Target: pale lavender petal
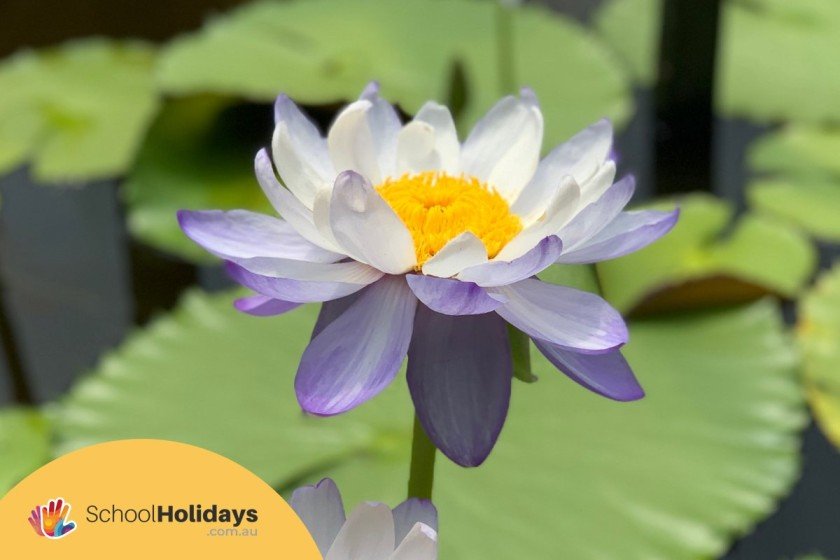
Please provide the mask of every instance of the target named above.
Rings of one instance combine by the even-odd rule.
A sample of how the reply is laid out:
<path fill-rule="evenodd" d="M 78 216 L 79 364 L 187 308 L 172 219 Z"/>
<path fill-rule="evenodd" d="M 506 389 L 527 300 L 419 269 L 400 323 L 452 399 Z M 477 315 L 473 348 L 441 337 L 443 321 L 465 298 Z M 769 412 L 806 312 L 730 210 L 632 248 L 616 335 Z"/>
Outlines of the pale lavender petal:
<path fill-rule="evenodd" d="M 273 217 L 243 210 L 222 211 L 218 210 L 202 211 L 181 210 L 177 214 L 180 227 L 189 238 L 213 254 L 223 259 L 236 261 L 255 257 L 293 259 L 313 262 L 330 263 L 341 259 L 342 255 L 324 249 L 305 239 L 286 221 Z"/>
<path fill-rule="evenodd" d="M 386 276 L 365 290 L 351 306 L 312 340 L 302 356 L 295 383 L 298 400 L 304 410 L 316 415 L 333 415 L 345 412 L 375 396 L 392 381 L 406 355 L 411 337 L 414 315 L 417 301 L 402 277 Z"/>
<path fill-rule="evenodd" d="M 635 190 L 635 178 L 631 174 L 612 185 L 595 201 L 585 207 L 566 225 L 557 234 L 563 241 L 566 251 L 571 252 L 596 235 L 614 220 L 620 213 L 630 200 Z"/>
<path fill-rule="evenodd" d="M 492 289 L 508 298 L 508 302 L 495 311 L 507 321 L 530 336 L 585 353 L 604 353 L 625 344 L 628 339 L 627 328 L 620 314 L 599 296 L 568 287 L 546 283 L 536 279 L 528 279 L 512 285 Z"/>
<path fill-rule="evenodd" d="M 241 312 L 255 316 L 263 317 L 280 315 L 299 307 L 302 303 L 284 301 L 261 295 L 255 295 L 237 299 L 234 303 L 235 308 Z"/>
<path fill-rule="evenodd" d="M 418 299 L 433 310 L 446 315 L 471 315 L 487 313 L 496 309 L 506 300 L 502 297 L 490 295 L 482 288 L 471 282 L 463 282 L 459 280 L 439 278 L 429 276 L 409 274 L 406 278 L 408 284 Z"/>
<path fill-rule="evenodd" d="M 290 501 L 290 505 L 307 528 L 315 541 L 322 555 L 326 556 L 335 539 L 345 522 L 345 511 L 341 495 L 334 482 L 330 479 L 324 479 L 314 486 L 305 486 L 294 491 Z"/>
<path fill-rule="evenodd" d="M 473 282 L 479 286 L 488 287 L 512 284 L 537 274 L 556 262 L 562 253 L 563 242 L 556 236 L 549 236 L 541 241 L 532 249 L 523 255 L 509 262 L 501 261 L 492 261 L 467 268 L 458 274 L 459 279 L 466 282 Z"/>
<path fill-rule="evenodd" d="M 652 243 L 670 231 L 676 223 L 679 215 L 678 210 L 668 212 L 647 210 L 639 211 L 622 212 L 602 231 L 573 251 L 561 255 L 557 262 L 571 264 L 593 263 L 619 257 L 637 251 Z"/>
<path fill-rule="evenodd" d="M 236 282 L 258 293 L 271 298 L 289 302 L 304 303 L 327 301 L 347 296 L 364 288 L 366 284 L 341 282 L 319 281 L 303 281 L 268 277 L 253 273 L 235 263 L 227 262 L 226 267 L 229 276 Z"/>
<path fill-rule="evenodd" d="M 399 545 L 417 523 L 421 523 L 437 531 L 438 527 L 438 513 L 436 508 L 430 500 L 414 498 L 410 498 L 396 507 L 393 511 L 395 526 L 395 547 Z"/>
<path fill-rule="evenodd" d="M 534 339 L 534 343 L 543 355 L 556 367 L 577 383 L 605 397 L 619 401 L 631 401 L 641 399 L 644 395 L 644 391 L 636 379 L 631 368 L 619 350 L 597 355 L 578 353 L 538 339 Z"/>
<path fill-rule="evenodd" d="M 415 322 L 415 332 L 410 346 L 407 379 L 419 420 L 432 442 L 448 457 L 461 466 L 474 467 L 483 463 L 495 445 L 507 415 L 511 393 L 512 365 L 506 326 L 498 316 L 492 313 L 457 317 L 440 314 L 419 305 Z"/>

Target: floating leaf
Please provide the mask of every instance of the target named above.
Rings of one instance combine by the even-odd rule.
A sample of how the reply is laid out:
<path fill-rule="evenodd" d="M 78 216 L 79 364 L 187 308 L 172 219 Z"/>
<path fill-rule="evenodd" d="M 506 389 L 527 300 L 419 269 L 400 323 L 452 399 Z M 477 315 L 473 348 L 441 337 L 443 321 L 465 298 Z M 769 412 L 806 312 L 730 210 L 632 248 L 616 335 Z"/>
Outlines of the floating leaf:
<path fill-rule="evenodd" d="M 834 445 L 840 447 L 840 266 L 835 266 L 832 270 L 823 274 L 812 290 L 801 302 L 799 323 L 797 331 L 802 353 L 804 374 L 809 399 L 820 426 Z"/>
<path fill-rule="evenodd" d="M 840 89 L 840 74 L 836 69 L 836 54 L 840 49 L 840 4 L 834 0 L 734 0 L 722 4 L 718 104 L 725 114 L 748 117 L 757 121 L 776 121 L 782 119 L 812 121 L 837 120 L 840 116 L 840 109 L 834 93 Z M 597 15 L 596 26 L 604 39 L 626 60 L 637 81 L 643 85 L 651 85 L 656 75 L 656 49 L 660 28 L 661 0 L 613 0 Z"/>
<path fill-rule="evenodd" d="M 834 128 L 824 128 L 800 125 L 789 127 L 780 132 L 769 135 L 757 142 L 751 150 L 749 159 L 751 168 L 766 178 L 759 178 L 748 186 L 748 197 L 750 204 L 766 213 L 783 218 L 819 238 L 840 242 L 840 160 L 836 157 L 840 150 L 840 131 Z"/>
<path fill-rule="evenodd" d="M 753 300 L 770 292 L 789 298 L 797 295 L 811 275 L 816 263 L 815 251 L 809 240 L 796 230 L 769 218 L 747 214 L 738 219 L 731 231 L 725 232 L 733 216 L 733 209 L 724 202 L 708 195 L 695 194 L 680 200 L 681 215 L 676 227 L 665 237 L 649 247 L 628 256 L 601 263 L 597 267 L 603 295 L 622 312 L 647 312 L 680 309 L 691 309 Z M 657 207 L 673 208 L 674 202 L 662 202 Z"/>
<path fill-rule="evenodd" d="M 629 69 L 635 81 L 644 86 L 651 86 L 656 80 L 658 38 L 660 31 L 661 0 L 608 0 L 596 14 L 594 25 L 599 34 L 610 44 Z"/>
<path fill-rule="evenodd" d="M 44 51 L 24 51 L 4 61 L 0 68 L 0 173 L 8 172 L 30 159 L 36 180 L 44 182 L 82 182 L 119 175 L 131 164 L 146 128 L 158 106 L 152 71 L 154 56 L 150 47 L 142 43 L 87 39 Z"/>
<path fill-rule="evenodd" d="M 711 557 L 722 552 L 733 535 L 743 533 L 774 508 L 775 500 L 789 489 L 797 473 L 798 431 L 806 420 L 793 368 L 796 361 L 776 308 L 767 301 L 739 310 L 634 324 L 626 353 L 648 392 L 646 400 L 622 405 L 593 395 L 569 381 L 535 352 L 533 368 L 541 380 L 535 385 L 515 383 L 511 414 L 496 451 L 481 469 L 462 469 L 440 458 L 435 498 L 445 522 L 442 558 L 612 558 L 661 557 L 675 560 Z M 314 305 L 271 320 L 237 315 L 231 308 L 231 293 L 214 296 L 192 293 L 176 312 L 134 336 L 70 393 L 57 412 L 62 452 L 97 442 L 129 437 L 158 437 L 200 445 L 234 459 L 273 484 L 287 488 L 329 475 L 337 480 L 349 504 L 374 499 L 396 503 L 403 499 L 407 480 L 412 411 L 403 376 L 375 400 L 346 415 L 330 418 L 309 418 L 300 412 L 293 393 L 293 374 L 315 318 Z"/>
<path fill-rule="evenodd" d="M 130 231 L 137 238 L 154 247 L 199 263 L 216 262 L 214 258 L 191 242 L 178 227 L 176 212 L 180 209 L 226 209 L 241 208 L 274 213 L 254 178 L 253 159 L 258 147 L 270 142 L 272 123 L 271 110 L 265 106 L 238 105 L 225 98 L 204 96 L 187 98 L 167 103 L 152 127 L 133 168 L 124 185 Z"/>
<path fill-rule="evenodd" d="M 0 498 L 17 483 L 46 463 L 50 456 L 50 435 L 47 422 L 38 410 L 20 408 L 9 408 L 0 410 L 0 477 Z"/>
<path fill-rule="evenodd" d="M 375 78 L 382 83 L 384 94 L 412 114 L 428 99 L 448 102 L 454 68 L 459 68 L 470 96 L 463 122 L 472 122 L 495 102 L 500 93 L 495 60 L 495 5 L 491 2 L 464 0 L 402 2 L 398 0 L 310 0 L 291 2 L 259 2 L 212 21 L 203 30 L 175 41 L 162 55 L 160 83 L 169 93 L 186 94 L 209 92 L 243 96 L 256 100 L 272 100 L 281 90 L 302 103 L 321 104 L 356 98 L 366 82 Z M 533 87 L 541 96 L 549 143 L 556 143 L 603 116 L 624 122 L 632 108 L 625 76 L 608 51 L 581 27 L 542 8 L 530 7 L 513 11 L 516 83 Z"/>

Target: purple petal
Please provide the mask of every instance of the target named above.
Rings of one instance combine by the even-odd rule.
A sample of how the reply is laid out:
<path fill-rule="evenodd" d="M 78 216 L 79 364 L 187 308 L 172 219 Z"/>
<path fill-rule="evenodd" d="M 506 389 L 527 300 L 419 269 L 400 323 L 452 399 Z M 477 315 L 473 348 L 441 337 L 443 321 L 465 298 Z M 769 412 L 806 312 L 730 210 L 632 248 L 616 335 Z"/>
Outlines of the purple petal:
<path fill-rule="evenodd" d="M 406 278 L 408 284 L 418 299 L 433 310 L 446 315 L 471 315 L 487 313 L 497 309 L 506 299 L 500 296 L 492 296 L 483 289 L 473 283 L 452 279 L 447 279 L 421 275 L 408 274 Z"/>
<path fill-rule="evenodd" d="M 361 291 L 359 291 L 347 296 L 337 299 L 323 302 L 310 339 L 313 339 L 329 325 L 339 317 L 360 297 Z"/>
<path fill-rule="evenodd" d="M 322 555 L 325 557 L 346 519 L 344 507 L 340 492 L 331 479 L 324 479 L 314 486 L 305 486 L 294 491 L 290 501 L 290 505 L 307 528 L 315 541 Z"/>
<path fill-rule="evenodd" d="M 234 263 L 228 261 L 226 268 L 229 276 L 236 282 L 262 295 L 272 298 L 289 302 L 304 303 L 328 301 L 346 296 L 361 290 L 367 284 L 323 281 L 306 281 L 267 277 L 253 273 Z"/>
<path fill-rule="evenodd" d="M 631 401 L 641 399 L 645 394 L 635 377 L 628 363 L 618 350 L 602 354 L 594 355 L 577 353 L 553 344 L 534 338 L 534 343 L 543 355 L 556 367 L 577 383 L 605 397 L 619 401 Z"/>
<path fill-rule="evenodd" d="M 563 244 L 557 236 L 549 236 L 544 239 L 524 255 L 509 262 L 501 261 L 493 261 L 473 266 L 466 269 L 459 273 L 458 278 L 466 282 L 472 282 L 483 287 L 501 286 L 515 283 L 535 275 L 556 262 L 562 253 Z"/>
<path fill-rule="evenodd" d="M 431 501 L 422 499 L 410 498 L 399 505 L 393 511 L 395 526 L 395 548 L 399 545 L 412 529 L 416 523 L 422 523 L 437 531 L 438 527 L 438 514 L 437 510 Z"/>
<path fill-rule="evenodd" d="M 255 316 L 263 317 L 280 315 L 299 307 L 302 303 L 284 301 L 261 295 L 255 295 L 247 297 L 239 298 L 234 303 L 235 308 L 241 312 Z"/>
<path fill-rule="evenodd" d="M 431 440 L 446 456 L 461 466 L 472 467 L 482 464 L 494 447 L 505 420 L 509 406 L 512 376 L 512 364 L 506 326 L 498 316 L 492 313 L 457 317 L 440 314 L 420 305 L 415 321 L 415 333 L 410 346 L 407 379 L 419 420 Z"/>
<path fill-rule="evenodd" d="M 679 210 L 668 212 L 648 210 L 644 211 L 621 212 L 606 228 L 576 249 L 566 254 L 561 255 L 557 262 L 569 264 L 581 264 L 598 262 L 619 257 L 637 251 L 652 243 L 670 231 L 676 223 L 679 215 Z"/>
<path fill-rule="evenodd" d="M 365 290 L 351 306 L 312 340 L 302 356 L 295 383 L 298 400 L 304 410 L 316 415 L 335 415 L 349 410 L 375 396 L 391 382 L 406 355 L 411 336 L 417 300 L 402 277 L 386 276 Z"/>
<path fill-rule="evenodd" d="M 596 235 L 614 220 L 631 199 L 635 189 L 635 178 L 630 174 L 609 187 L 598 200 L 587 205 L 565 226 L 557 234 L 563 241 L 566 251 L 570 252 Z"/>
<path fill-rule="evenodd" d="M 331 263 L 339 260 L 342 256 L 324 249 L 306 240 L 286 221 L 273 217 L 243 210 L 234 210 L 226 212 L 218 210 L 202 211 L 180 210 L 177 215 L 180 227 L 189 238 L 213 254 L 223 259 L 235 261 L 257 257 L 301 260 L 322 263 Z"/>
<path fill-rule="evenodd" d="M 568 287 L 545 283 L 536 279 L 526 279 L 514 285 L 492 289 L 509 298 L 508 302 L 495 311 L 506 320 L 530 336 L 585 353 L 603 353 L 625 344 L 628 339 L 627 328 L 620 314 L 599 296 Z"/>

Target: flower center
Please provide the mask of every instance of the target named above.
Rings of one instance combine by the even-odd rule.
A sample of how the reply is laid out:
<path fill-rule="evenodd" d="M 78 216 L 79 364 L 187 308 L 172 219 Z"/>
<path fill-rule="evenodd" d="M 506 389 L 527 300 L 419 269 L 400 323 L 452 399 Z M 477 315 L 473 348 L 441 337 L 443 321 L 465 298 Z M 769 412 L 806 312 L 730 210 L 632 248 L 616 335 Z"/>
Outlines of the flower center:
<path fill-rule="evenodd" d="M 471 232 L 483 242 L 489 257 L 493 257 L 515 236 L 523 229 L 519 217 L 512 213 L 506 201 L 491 187 L 473 177 L 449 175 L 443 172 L 430 171 L 413 174 L 406 174 L 398 178 L 388 178 L 376 189 L 406 225 L 414 241 L 418 269 L 452 239 L 467 231 Z"/>

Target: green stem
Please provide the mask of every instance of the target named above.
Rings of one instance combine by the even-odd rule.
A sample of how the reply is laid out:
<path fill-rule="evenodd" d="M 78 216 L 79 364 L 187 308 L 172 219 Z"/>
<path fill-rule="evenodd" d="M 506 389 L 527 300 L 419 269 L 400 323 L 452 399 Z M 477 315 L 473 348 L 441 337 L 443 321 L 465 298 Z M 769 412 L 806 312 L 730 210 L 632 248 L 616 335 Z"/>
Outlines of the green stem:
<path fill-rule="evenodd" d="M 431 499 L 434 479 L 434 471 L 436 455 L 436 448 L 427 435 L 415 413 L 410 476 L 408 486 L 408 498 Z"/>
<path fill-rule="evenodd" d="M 497 64 L 500 92 L 503 94 L 513 93 L 516 86 L 513 43 L 513 12 L 514 8 L 508 5 L 504 1 L 497 0 L 496 15 L 497 57 Z"/>
<path fill-rule="evenodd" d="M 530 339 L 523 333 L 508 323 L 507 327 L 513 365 L 513 373 L 515 378 L 527 383 L 532 383 L 538 380 L 532 372 L 530 354 Z"/>

